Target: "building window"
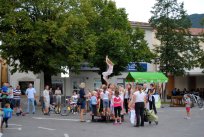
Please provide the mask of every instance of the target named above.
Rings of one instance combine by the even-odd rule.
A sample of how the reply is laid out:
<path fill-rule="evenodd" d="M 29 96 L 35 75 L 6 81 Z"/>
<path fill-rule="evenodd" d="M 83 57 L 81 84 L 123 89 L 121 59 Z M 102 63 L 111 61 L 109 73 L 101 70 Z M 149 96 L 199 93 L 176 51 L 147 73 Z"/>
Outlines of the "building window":
<path fill-rule="evenodd" d="M 101 79 L 99 79 L 95 78 L 94 81 L 94 89 L 100 88 L 100 87 L 102 84 Z"/>
<path fill-rule="evenodd" d="M 64 90 L 63 86 L 64 88 L 63 80 L 59 79 L 55 79 L 53 80 L 52 81 L 52 90 L 54 94 L 56 92 L 54 91 L 58 88 L 56 87 L 59 87 L 63 95 L 63 88 Z"/>

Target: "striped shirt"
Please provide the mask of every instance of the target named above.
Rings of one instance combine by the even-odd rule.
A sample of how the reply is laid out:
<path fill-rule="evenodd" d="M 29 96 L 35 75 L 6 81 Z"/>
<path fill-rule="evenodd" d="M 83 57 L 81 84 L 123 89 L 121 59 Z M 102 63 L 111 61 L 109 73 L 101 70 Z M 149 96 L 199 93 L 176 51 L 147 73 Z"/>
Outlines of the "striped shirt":
<path fill-rule="evenodd" d="M 21 90 L 15 90 L 13 91 L 14 95 L 14 99 L 21 99 Z M 17 95 L 16 96 L 16 94 L 17 94 Z"/>

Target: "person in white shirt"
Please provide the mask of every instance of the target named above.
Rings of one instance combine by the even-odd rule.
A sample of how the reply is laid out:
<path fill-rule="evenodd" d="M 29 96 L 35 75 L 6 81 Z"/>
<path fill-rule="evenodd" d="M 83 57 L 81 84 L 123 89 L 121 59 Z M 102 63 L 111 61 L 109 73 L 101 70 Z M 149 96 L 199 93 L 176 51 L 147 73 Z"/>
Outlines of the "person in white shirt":
<path fill-rule="evenodd" d="M 145 93 L 148 94 L 149 88 L 148 89 L 146 82 L 144 85 L 143 83 L 143 88 Z"/>
<path fill-rule="evenodd" d="M 106 85 L 102 85 L 103 92 L 101 93 L 101 97 L 103 101 L 103 114 L 106 115 L 104 114 L 109 114 L 110 110 L 110 101 L 109 103 L 110 99 L 110 95 L 108 89 L 107 91 L 107 86 Z"/>
<path fill-rule="evenodd" d="M 49 92 L 50 92 L 48 84 L 45 88 L 45 90 L 43 92 L 44 105 L 45 105 L 44 115 L 48 115 L 49 111 L 50 99 Z"/>
<path fill-rule="evenodd" d="M 146 93 L 142 91 L 142 86 L 138 85 L 138 89 L 133 95 L 133 104 L 135 101 L 136 120 L 137 118 L 136 122 L 137 120 L 136 124 L 136 127 L 142 126 L 143 128 L 144 124 L 144 111 L 146 99 Z M 140 124 L 140 120 L 141 118 L 141 122 Z"/>
<path fill-rule="evenodd" d="M 127 84 L 126 87 L 124 95 L 124 105 L 126 113 L 128 113 L 128 104 L 130 100 L 132 91 L 132 85 L 131 84 Z"/>
<path fill-rule="evenodd" d="M 27 97 L 28 101 L 27 106 L 27 113 L 31 112 L 30 111 L 30 107 L 29 109 L 30 106 L 30 102 L 32 105 L 32 113 L 35 114 L 35 103 L 34 105 L 36 91 L 34 87 L 33 89 L 33 86 L 31 82 L 29 85 L 29 88 L 27 88 L 26 93 L 25 93 Z"/>

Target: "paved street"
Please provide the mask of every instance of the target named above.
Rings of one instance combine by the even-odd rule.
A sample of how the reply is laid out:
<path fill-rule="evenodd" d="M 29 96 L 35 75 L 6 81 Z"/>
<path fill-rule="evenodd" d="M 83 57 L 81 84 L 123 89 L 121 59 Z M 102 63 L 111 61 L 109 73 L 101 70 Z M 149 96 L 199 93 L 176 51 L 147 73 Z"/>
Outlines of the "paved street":
<path fill-rule="evenodd" d="M 185 108 L 174 108 L 167 107 L 159 109 L 159 125 L 150 125 L 146 122 L 144 128 L 140 128 L 132 127 L 129 122 L 127 115 L 126 117 L 126 121 L 121 125 L 114 126 L 112 123 L 93 123 L 89 121 L 90 118 L 88 114 L 86 116 L 87 122 L 83 123 L 78 121 L 78 115 L 72 116 L 74 115 L 68 116 L 61 116 L 54 114 L 50 116 L 46 116 L 42 115 L 40 111 L 36 114 L 30 114 L 23 117 L 21 115 L 20 117 L 14 116 L 9 122 L 10 124 L 8 129 L 4 129 L 4 133 L 3 137 L 127 137 L 136 137 L 134 136 L 143 137 L 204 137 L 204 111 L 197 108 L 192 109 L 192 120 L 185 120 L 184 117 L 185 112 Z"/>

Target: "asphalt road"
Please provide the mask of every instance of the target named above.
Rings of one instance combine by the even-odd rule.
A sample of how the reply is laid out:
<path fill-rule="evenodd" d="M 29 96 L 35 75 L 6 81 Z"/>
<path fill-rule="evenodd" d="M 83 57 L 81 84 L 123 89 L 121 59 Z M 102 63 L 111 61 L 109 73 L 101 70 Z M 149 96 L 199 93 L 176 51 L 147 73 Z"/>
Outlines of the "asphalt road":
<path fill-rule="evenodd" d="M 188 120 L 184 119 L 185 113 L 185 108 L 174 108 L 166 107 L 158 110 L 159 120 L 159 125 L 145 123 L 145 126 L 140 128 L 132 127 L 128 120 L 128 116 L 125 117 L 125 122 L 121 125 L 114 126 L 112 123 L 94 123 L 90 122 L 90 118 L 87 113 L 86 118 L 87 122 L 82 123 L 78 121 L 79 115 L 63 116 L 53 114 L 50 116 L 46 116 L 42 115 L 40 111 L 34 115 L 30 114 L 23 117 L 22 116 L 16 117 L 18 116 L 13 116 L 13 118 L 9 120 L 9 128 L 7 129 L 4 128 L 3 135 L 2 137 L 137 137 L 135 136 L 142 137 L 204 137 L 204 111 L 197 108 L 192 108 L 192 119 Z"/>

